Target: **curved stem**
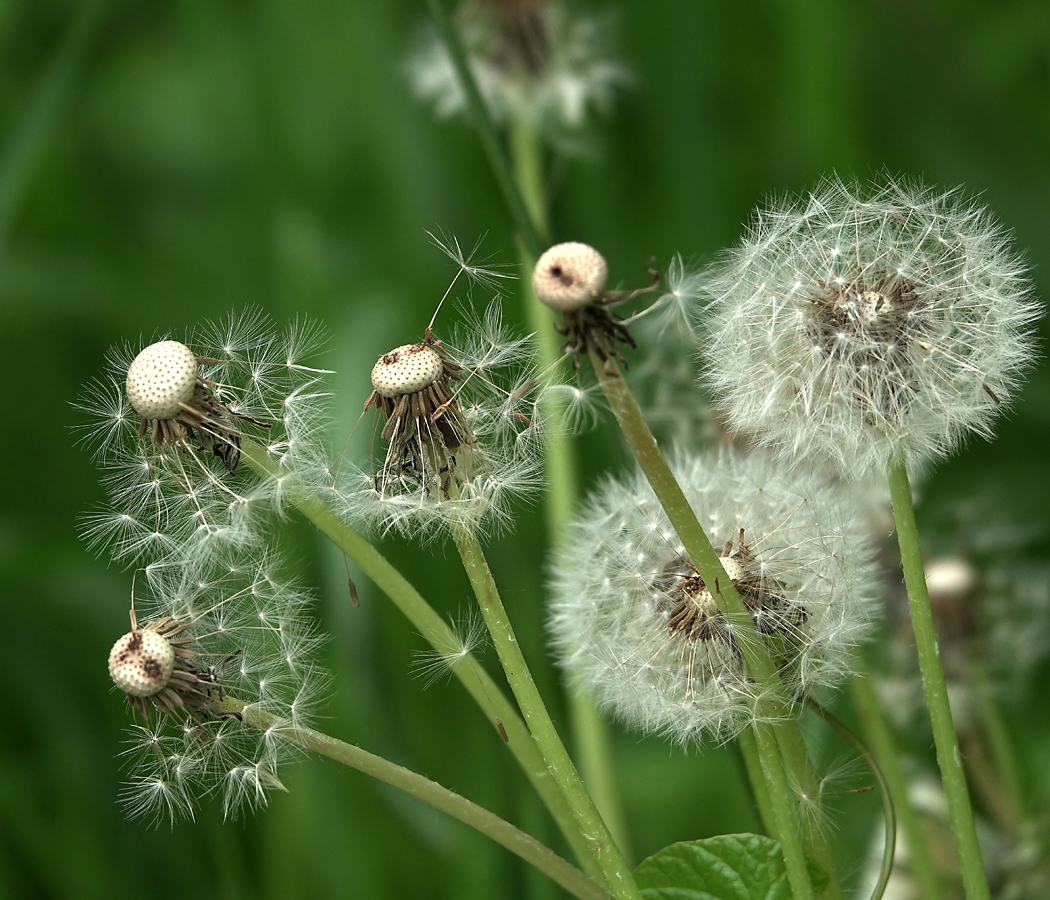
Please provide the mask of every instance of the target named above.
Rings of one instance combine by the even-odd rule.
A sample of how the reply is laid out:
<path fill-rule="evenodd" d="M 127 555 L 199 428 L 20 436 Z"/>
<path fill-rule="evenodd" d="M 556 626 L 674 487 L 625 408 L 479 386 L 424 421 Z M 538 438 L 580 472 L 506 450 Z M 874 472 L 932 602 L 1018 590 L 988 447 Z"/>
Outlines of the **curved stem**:
<path fill-rule="evenodd" d="M 593 864 L 589 845 L 581 836 L 573 814 L 520 716 L 502 691 L 472 655 L 467 654 L 453 666 L 453 672 L 503 739 L 504 732 L 508 746 L 568 841 L 581 865 L 593 877 L 600 877 L 599 870 Z M 441 653 L 458 643 L 450 627 L 409 582 L 366 540 L 342 521 L 321 499 L 307 489 L 292 484 L 287 489 L 287 494 L 294 506 L 354 562 L 390 599 L 429 643 Z M 254 470 L 267 477 L 276 477 L 280 474 L 277 465 L 262 448 L 245 439 L 242 449 L 243 457 Z"/>
<path fill-rule="evenodd" d="M 940 900 L 943 894 L 936 868 L 931 857 L 922 824 L 909 798 L 906 784 L 891 729 L 879 705 L 869 677 L 861 671 L 851 681 L 854 704 L 876 757 L 880 762 L 906 843 L 910 868 L 918 885 L 922 900 Z"/>
<path fill-rule="evenodd" d="M 586 900 L 607 900 L 609 894 L 565 860 L 524 832 L 482 807 L 421 775 L 357 747 L 312 729 L 297 727 L 268 713 L 255 709 L 234 697 L 229 695 L 211 704 L 220 712 L 235 713 L 241 716 L 245 725 L 277 734 L 305 749 L 321 754 L 391 785 L 456 818 L 510 850 L 544 873 L 574 896 Z"/>
<path fill-rule="evenodd" d="M 965 774 L 949 703 L 946 682 L 940 659 L 934 622 L 928 594 L 908 475 L 903 461 L 891 460 L 889 467 L 890 491 L 919 663 L 932 726 L 938 764 L 940 769 L 967 900 L 989 900 L 990 892 L 981 856 Z"/>
<path fill-rule="evenodd" d="M 896 816 L 892 797 L 887 780 L 873 755 L 860 738 L 833 714 L 812 699 L 807 699 L 807 704 L 840 734 L 864 758 L 879 786 L 883 809 L 885 824 L 884 854 L 878 879 L 869 900 L 881 900 L 893 869 L 896 839 Z"/>
<path fill-rule="evenodd" d="M 452 533 L 501 663 L 525 721 L 550 770 L 574 813 L 579 829 L 586 837 L 614 896 L 642 900 L 633 875 L 584 786 L 551 720 L 522 654 L 482 549 L 472 531 L 454 526 Z"/>

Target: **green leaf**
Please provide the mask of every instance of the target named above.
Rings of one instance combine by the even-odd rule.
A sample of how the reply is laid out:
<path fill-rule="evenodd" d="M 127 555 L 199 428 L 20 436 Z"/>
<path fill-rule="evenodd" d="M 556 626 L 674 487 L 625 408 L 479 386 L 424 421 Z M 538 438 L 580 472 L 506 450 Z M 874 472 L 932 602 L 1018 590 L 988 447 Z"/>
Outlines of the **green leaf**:
<path fill-rule="evenodd" d="M 792 895 L 779 843 L 767 837 L 753 834 L 738 834 L 721 836 L 690 842 L 677 843 L 663 849 L 640 863 L 635 873 L 638 884 L 646 900 L 791 900 Z M 819 893 L 827 877 L 810 862 L 809 869 L 814 888 Z"/>

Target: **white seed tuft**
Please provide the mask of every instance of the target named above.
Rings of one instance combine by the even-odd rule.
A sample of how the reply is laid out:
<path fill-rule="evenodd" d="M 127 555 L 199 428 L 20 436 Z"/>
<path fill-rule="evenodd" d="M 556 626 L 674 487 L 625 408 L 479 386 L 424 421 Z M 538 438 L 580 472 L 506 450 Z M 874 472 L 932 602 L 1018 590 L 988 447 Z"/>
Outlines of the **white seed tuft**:
<path fill-rule="evenodd" d="M 173 672 L 176 654 L 166 638 L 154 631 L 141 629 L 126 634 L 119 639 L 111 650 L 108 663 L 110 676 L 117 687 L 132 697 L 149 697 L 161 691 L 167 684 Z"/>
<path fill-rule="evenodd" d="M 383 397 L 392 398 L 420 391 L 434 383 L 442 375 L 443 365 L 441 356 L 431 347 L 421 344 L 408 344 L 396 348 L 380 357 L 373 368 L 371 376 L 373 388 Z"/>
<path fill-rule="evenodd" d="M 607 263 L 601 253 L 589 245 L 578 242 L 566 242 L 551 247 L 539 257 L 533 272 L 533 288 L 538 298 L 553 309 L 563 312 L 577 310 L 594 302 L 604 289 L 608 274 Z"/>
<path fill-rule="evenodd" d="M 186 345 L 177 341 L 169 340 L 149 345 L 138 354 L 128 369 L 126 387 L 128 398 L 134 410 L 147 419 L 164 420 L 175 419 L 184 405 L 192 399 L 198 376 L 197 356 Z"/>

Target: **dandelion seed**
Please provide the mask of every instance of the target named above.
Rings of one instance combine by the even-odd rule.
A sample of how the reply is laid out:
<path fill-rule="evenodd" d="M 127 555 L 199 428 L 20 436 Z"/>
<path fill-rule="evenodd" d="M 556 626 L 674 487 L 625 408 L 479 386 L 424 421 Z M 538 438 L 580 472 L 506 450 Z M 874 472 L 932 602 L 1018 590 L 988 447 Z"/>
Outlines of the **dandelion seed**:
<path fill-rule="evenodd" d="M 947 455 L 971 432 L 989 439 L 993 422 L 1013 396 L 1021 373 L 1033 360 L 1032 322 L 1040 314 L 1019 258 L 1009 247 L 1008 236 L 987 211 L 964 200 L 959 189 L 937 195 L 922 187 L 892 181 L 867 196 L 857 187 L 833 178 L 821 183 L 800 206 L 786 203 L 758 213 L 747 238 L 708 273 L 700 318 L 703 334 L 699 344 L 707 381 L 733 429 L 750 434 L 790 457 L 804 456 L 830 462 L 851 479 L 882 471 L 892 456 L 907 464 Z"/>
<path fill-rule="evenodd" d="M 694 568 L 644 477 L 638 472 L 631 479 L 605 482 L 573 525 L 568 544 L 555 566 L 551 627 L 556 653 L 571 677 L 586 688 L 602 708 L 641 731 L 661 733 L 684 745 L 699 739 L 703 733 L 726 739 L 754 720 L 760 699 L 743 666 L 739 635 L 719 612 L 710 588 Z M 851 648 L 867 635 L 875 577 L 866 538 L 840 495 L 817 476 L 798 473 L 788 476 L 760 457 L 745 457 L 728 451 L 720 455 L 680 457 L 673 467 L 686 496 L 721 551 L 721 560 L 795 699 L 818 686 L 836 684 L 851 671 Z"/>

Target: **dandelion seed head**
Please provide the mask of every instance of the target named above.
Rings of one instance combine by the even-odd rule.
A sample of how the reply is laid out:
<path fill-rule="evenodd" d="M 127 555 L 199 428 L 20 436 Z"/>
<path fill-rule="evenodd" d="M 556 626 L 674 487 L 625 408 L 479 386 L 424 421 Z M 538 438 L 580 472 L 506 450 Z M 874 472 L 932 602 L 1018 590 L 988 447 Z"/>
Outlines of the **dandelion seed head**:
<path fill-rule="evenodd" d="M 307 727 L 324 679 L 312 658 L 320 641 L 306 609 L 311 598 L 276 574 L 277 561 L 265 556 L 248 565 L 235 566 L 191 559 L 172 560 L 146 571 L 144 595 L 136 599 L 132 632 L 119 640 L 110 655 L 111 674 L 145 724 L 132 726 L 128 755 L 130 773 L 122 794 L 130 814 L 154 819 L 191 817 L 199 798 L 212 792 L 221 793 L 225 814 L 234 815 L 241 807 L 265 804 L 267 790 L 281 787 L 277 767 L 301 753 L 289 738 L 296 728 Z M 276 717 L 271 725 L 262 728 L 249 724 L 253 711 Z M 229 700 L 243 704 L 243 712 L 232 711 Z M 168 669 L 164 676 L 153 669 Z"/>
<path fill-rule="evenodd" d="M 892 180 L 870 191 L 830 177 L 800 202 L 787 201 L 758 212 L 744 241 L 707 272 L 697 318 L 706 380 L 733 429 L 751 435 L 788 457 L 802 456 L 827 462 L 851 479 L 881 472 L 891 456 L 916 464 L 949 454 L 968 433 L 990 438 L 993 422 L 1014 395 L 1022 372 L 1034 359 L 1032 323 L 1042 310 L 1032 297 L 1023 262 L 1009 246 L 1009 236 L 984 209 L 965 199 L 959 189 L 937 194 L 921 186 Z"/>
<path fill-rule="evenodd" d="M 719 612 L 710 588 L 694 568 L 642 473 L 605 483 L 591 497 L 572 526 L 566 547 L 556 562 L 550 628 L 557 657 L 572 678 L 587 689 L 601 707 L 631 727 L 688 745 L 706 735 L 725 740 L 757 718 L 761 697 L 743 667 L 740 632 Z M 816 687 L 837 685 L 852 669 L 852 648 L 869 633 L 876 579 L 872 553 L 862 528 L 837 490 L 814 474 L 781 472 L 769 459 L 726 451 L 719 454 L 679 455 L 673 466 L 677 479 L 720 553 L 721 562 L 754 620 L 757 632 L 776 661 L 793 700 Z"/>
<path fill-rule="evenodd" d="M 110 676 L 116 686 L 132 697 L 144 698 L 152 696 L 165 688 L 173 672 L 176 658 L 174 650 L 167 640 L 155 631 L 146 629 L 133 631 L 121 637 L 115 644 L 110 652 L 108 664 Z"/>
<path fill-rule="evenodd" d="M 430 386 L 442 375 L 444 365 L 441 356 L 431 347 L 424 344 L 408 344 L 396 348 L 382 355 L 372 369 L 371 379 L 374 390 L 385 398 L 393 398 L 421 391 Z"/>
<path fill-rule="evenodd" d="M 162 341 L 148 346 L 139 353 L 128 368 L 126 383 L 127 396 L 134 410 L 146 419 L 171 419 L 178 415 L 182 407 L 192 399 L 198 375 L 196 355 L 185 345 L 177 341 Z"/>

